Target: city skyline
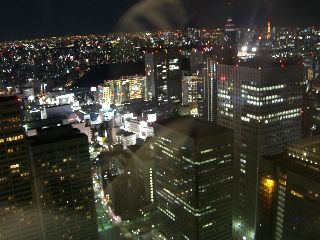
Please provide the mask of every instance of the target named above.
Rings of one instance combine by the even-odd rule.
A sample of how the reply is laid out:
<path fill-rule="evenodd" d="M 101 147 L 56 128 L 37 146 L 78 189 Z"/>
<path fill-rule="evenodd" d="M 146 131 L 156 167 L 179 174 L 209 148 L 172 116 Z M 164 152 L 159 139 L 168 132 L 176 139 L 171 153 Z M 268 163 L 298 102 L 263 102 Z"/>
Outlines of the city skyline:
<path fill-rule="evenodd" d="M 303 4 L 298 1 L 252 0 L 233 1 L 217 0 L 170 0 L 76 1 L 45 0 L 40 3 L 34 0 L 14 6 L 13 1 L 2 5 L 8 10 L 2 15 L 18 14 L 6 27 L 16 31 L 8 31 L 0 26 L 0 208 L 0 239 L 13 240 L 126 240 L 319 240 L 320 213 L 320 147 L 320 27 L 292 27 L 305 23 L 319 22 L 313 12 L 319 9 L 319 3 L 313 1 Z M 14 36 L 14 41 L 1 42 L 1 37 Z M 33 40 L 17 40 L 23 36 L 38 36 Z M 42 38 L 43 34 L 48 36 L 52 34 L 62 36 Z M 290 27 L 278 27 L 287 21 Z"/>
<path fill-rule="evenodd" d="M 6 9 L 0 17 L 0 41 L 7 41 L 28 39 L 43 38 L 55 36 L 83 35 L 92 34 L 107 34 L 115 31 L 119 20 L 127 11 L 134 7 L 138 0 L 106 1 L 99 0 L 91 1 L 77 1 L 47 0 L 42 1 L 34 0 L 26 2 L 24 1 L 15 0 L 2 3 L 2 8 Z M 263 0 L 258 1 L 250 0 L 244 1 L 233 1 L 232 10 L 232 14 L 237 25 L 241 27 L 252 27 L 257 25 L 262 26 L 269 16 L 272 20 L 272 25 L 277 26 L 304 27 L 317 25 L 320 20 L 317 10 L 320 3 L 315 0 L 310 0 L 304 3 L 296 0 L 288 2 L 283 0 L 281 1 L 271 0 L 267 1 Z M 204 27 L 211 28 L 223 26 L 226 17 L 229 11 L 225 0 L 214 1 L 204 0 L 200 1 L 195 10 L 202 13 L 189 23 L 188 27 Z M 176 30 L 180 27 L 176 25 Z M 120 32 L 122 28 L 117 28 Z"/>

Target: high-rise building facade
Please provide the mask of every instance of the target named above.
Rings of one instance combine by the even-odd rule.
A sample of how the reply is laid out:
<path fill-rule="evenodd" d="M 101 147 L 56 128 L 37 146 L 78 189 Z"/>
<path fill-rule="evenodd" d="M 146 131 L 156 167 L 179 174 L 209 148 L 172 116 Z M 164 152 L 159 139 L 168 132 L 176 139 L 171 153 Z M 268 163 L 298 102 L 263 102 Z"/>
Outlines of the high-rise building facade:
<path fill-rule="evenodd" d="M 150 53 L 146 53 L 145 57 L 146 79 L 147 92 L 148 100 L 152 100 L 159 106 L 165 106 L 173 104 L 177 104 L 181 103 L 181 91 L 182 93 L 181 84 L 182 79 L 181 62 L 181 57 L 179 53 L 171 52 L 154 52 Z"/>
<path fill-rule="evenodd" d="M 237 40 L 237 31 L 236 26 L 231 17 L 229 16 L 225 25 L 225 30 L 224 39 L 227 45 L 234 47 L 235 44 L 236 46 Z"/>
<path fill-rule="evenodd" d="M 145 208 L 149 208 L 153 209 L 155 203 L 154 174 L 154 157 L 150 148 L 152 140 L 147 139 L 143 146 L 132 146 L 129 148 L 127 150 L 132 157 L 133 158 L 139 186 L 143 186 L 141 194 L 141 199 L 143 199 L 143 204 Z"/>
<path fill-rule="evenodd" d="M 182 105 L 189 106 L 190 106 L 192 114 L 193 115 L 197 116 L 202 117 L 203 113 L 204 101 L 204 89 L 203 78 L 196 75 L 187 75 L 183 74 L 182 83 Z"/>
<path fill-rule="evenodd" d="M 219 95 L 221 98 L 221 93 L 218 93 L 217 72 L 217 66 L 220 62 L 220 64 L 231 64 L 235 62 L 236 55 L 234 50 L 233 45 L 227 46 L 222 45 L 222 46 L 211 51 L 203 53 L 203 60 L 204 58 L 202 74 L 204 90 L 203 92 L 204 100 L 203 113 L 204 113 L 202 118 L 206 120 L 212 122 L 217 123 L 217 119 L 218 97 Z"/>
<path fill-rule="evenodd" d="M 232 209 L 234 168 L 233 153 L 233 131 L 208 122 L 190 117 L 186 117 L 160 121 L 155 124 L 155 137 L 153 146 L 153 150 L 155 158 L 155 178 L 156 200 L 157 207 L 160 212 L 159 223 L 160 221 L 160 232 L 168 239 L 188 239 L 192 240 L 227 239 L 232 239 Z"/>
<path fill-rule="evenodd" d="M 98 87 L 98 97 L 100 102 L 108 105 L 115 104 L 116 106 L 120 106 L 126 102 L 136 101 L 138 100 L 143 102 L 146 98 L 146 94 L 145 90 L 146 86 L 146 77 L 144 76 L 134 75 L 136 76 L 124 76 L 119 79 L 115 80 L 111 80 L 105 81 L 104 85 Z"/>
<path fill-rule="evenodd" d="M 33 176 L 30 162 L 28 157 L 24 131 L 22 124 L 21 102 L 17 96 L 5 96 L 0 98 L 0 239 L 18 240 L 21 239 L 40 239 L 40 234 L 38 216 L 34 197 Z"/>
<path fill-rule="evenodd" d="M 195 48 L 193 48 L 190 53 L 190 73 L 192 74 L 201 75 L 202 73 L 204 61 L 204 56 L 203 52 L 199 49 Z"/>
<path fill-rule="evenodd" d="M 236 26 L 231 17 L 228 17 L 225 26 L 224 37 L 224 41 L 222 45 L 223 55 L 222 60 L 226 60 L 234 59 L 237 57 L 238 51 L 237 32 Z"/>
<path fill-rule="evenodd" d="M 268 228 L 264 229 L 259 239 L 283 240 L 290 239 L 294 240 L 305 239 L 315 240 L 320 238 L 320 226 L 319 222 L 320 216 L 320 179 L 319 175 L 320 167 L 320 136 L 313 137 L 299 140 L 288 145 L 286 153 L 265 157 L 266 162 L 260 172 L 261 176 L 260 181 L 260 197 L 259 201 L 261 205 L 260 210 L 264 215 L 268 221 Z"/>
<path fill-rule="evenodd" d="M 276 154 L 283 151 L 283 147 L 288 143 L 301 137 L 301 118 L 303 77 L 303 66 L 295 65 L 276 64 L 270 60 L 258 58 L 241 66 L 237 65 L 230 65 L 218 64 L 215 66 L 216 70 L 217 92 L 218 97 L 217 104 L 217 123 L 228 128 L 234 129 L 235 142 L 236 178 L 235 212 L 234 219 L 234 228 L 236 239 L 244 239 L 249 240 L 256 239 L 256 233 L 259 229 L 259 219 L 257 210 L 258 177 L 257 173 L 260 166 L 261 157 L 270 154 Z"/>
<path fill-rule="evenodd" d="M 204 83 L 204 114 L 203 118 L 208 121 L 215 123 L 217 123 L 217 102 L 218 100 L 217 96 L 216 65 L 216 57 L 212 56 L 213 57 L 208 57 L 206 60 L 206 64 L 204 70 L 204 77 L 203 75 Z"/>
<path fill-rule="evenodd" d="M 96 240 L 98 236 L 91 170 L 91 165 L 89 153 L 88 137 L 77 129 L 72 128 L 69 124 L 65 126 L 55 127 L 46 129 L 39 131 L 37 135 L 28 139 L 30 156 L 33 167 L 33 174 L 35 177 L 35 193 L 38 207 L 40 222 L 38 228 L 41 229 L 42 239 L 52 240 L 61 239 L 71 239 Z"/>

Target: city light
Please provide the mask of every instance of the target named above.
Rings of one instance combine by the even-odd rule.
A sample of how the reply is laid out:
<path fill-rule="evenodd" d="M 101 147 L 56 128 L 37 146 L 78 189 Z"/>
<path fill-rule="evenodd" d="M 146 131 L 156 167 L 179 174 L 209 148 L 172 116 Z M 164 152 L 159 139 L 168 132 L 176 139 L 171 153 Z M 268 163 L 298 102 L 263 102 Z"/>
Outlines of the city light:
<path fill-rule="evenodd" d="M 3 9 L 16 15 L 6 22 L 7 14 L 3 14 L 0 54 L 0 237 L 10 240 L 37 239 L 107 239 L 204 240 L 319 239 L 320 200 L 319 183 L 320 160 L 320 43 L 319 12 L 315 3 L 299 3 L 295 0 L 285 4 L 258 5 L 248 0 L 249 9 L 236 2 L 217 5 L 216 1 L 202 1 L 159 0 L 91 3 L 79 0 L 76 7 L 67 1 L 56 0 L 54 10 L 52 4 L 38 4 L 36 8 L 29 4 L 2 3 Z M 281 18 L 271 19 L 281 11 Z"/>

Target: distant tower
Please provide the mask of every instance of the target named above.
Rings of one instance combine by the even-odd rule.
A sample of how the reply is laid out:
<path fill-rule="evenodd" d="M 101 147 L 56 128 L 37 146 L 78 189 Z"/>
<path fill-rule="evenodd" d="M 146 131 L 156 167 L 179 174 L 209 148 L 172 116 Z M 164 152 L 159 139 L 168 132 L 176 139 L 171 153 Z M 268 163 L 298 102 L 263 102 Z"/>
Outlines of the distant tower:
<path fill-rule="evenodd" d="M 232 44 L 236 42 L 236 27 L 231 17 L 228 17 L 227 22 L 225 26 L 225 41 L 230 43 Z"/>
<path fill-rule="evenodd" d="M 268 18 L 268 22 L 267 33 L 267 39 L 268 41 L 271 37 L 271 23 L 270 18 Z"/>
<path fill-rule="evenodd" d="M 181 94 L 182 90 L 181 83 L 182 78 L 181 63 L 181 57 L 179 52 L 172 52 L 168 53 L 162 52 L 155 52 L 151 53 L 146 53 L 145 57 L 146 75 L 147 94 L 148 100 L 154 100 L 158 106 L 169 106 L 172 104 L 179 104 L 181 101 Z"/>
<path fill-rule="evenodd" d="M 229 10 L 227 21 L 225 25 L 224 32 L 224 45 L 223 43 L 224 50 L 223 57 L 226 61 L 226 59 L 232 60 L 230 59 L 235 59 L 237 55 L 237 33 L 236 26 L 231 16 L 231 3 L 229 3 L 228 6 Z"/>
<path fill-rule="evenodd" d="M 233 21 L 231 15 L 231 4 L 229 1 L 228 6 L 228 16 L 227 21 L 225 25 L 225 35 L 224 40 L 226 41 L 227 45 L 229 44 L 231 46 L 235 44 L 236 44 L 236 26 Z"/>

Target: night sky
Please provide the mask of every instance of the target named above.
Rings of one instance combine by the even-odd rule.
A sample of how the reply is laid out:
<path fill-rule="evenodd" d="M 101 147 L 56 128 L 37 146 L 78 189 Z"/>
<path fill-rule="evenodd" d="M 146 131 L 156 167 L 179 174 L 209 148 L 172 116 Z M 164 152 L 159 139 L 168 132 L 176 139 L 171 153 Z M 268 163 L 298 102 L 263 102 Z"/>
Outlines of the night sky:
<path fill-rule="evenodd" d="M 83 34 L 95 33 L 100 34 L 113 32 L 116 24 L 122 15 L 140 0 L 1 0 L 0 27 L 0 41 L 36 38 L 41 37 Z M 233 9 L 233 14 L 235 21 L 238 26 L 247 26 L 262 25 L 268 16 L 270 16 L 273 24 L 279 26 L 299 26 L 320 25 L 320 0 L 315 0 L 234 0 Z M 197 11 L 202 12 L 201 17 L 192 23 L 198 27 L 216 27 L 220 26 L 224 23 L 227 13 L 226 4 L 226 0 L 194 0 L 201 3 Z"/>

